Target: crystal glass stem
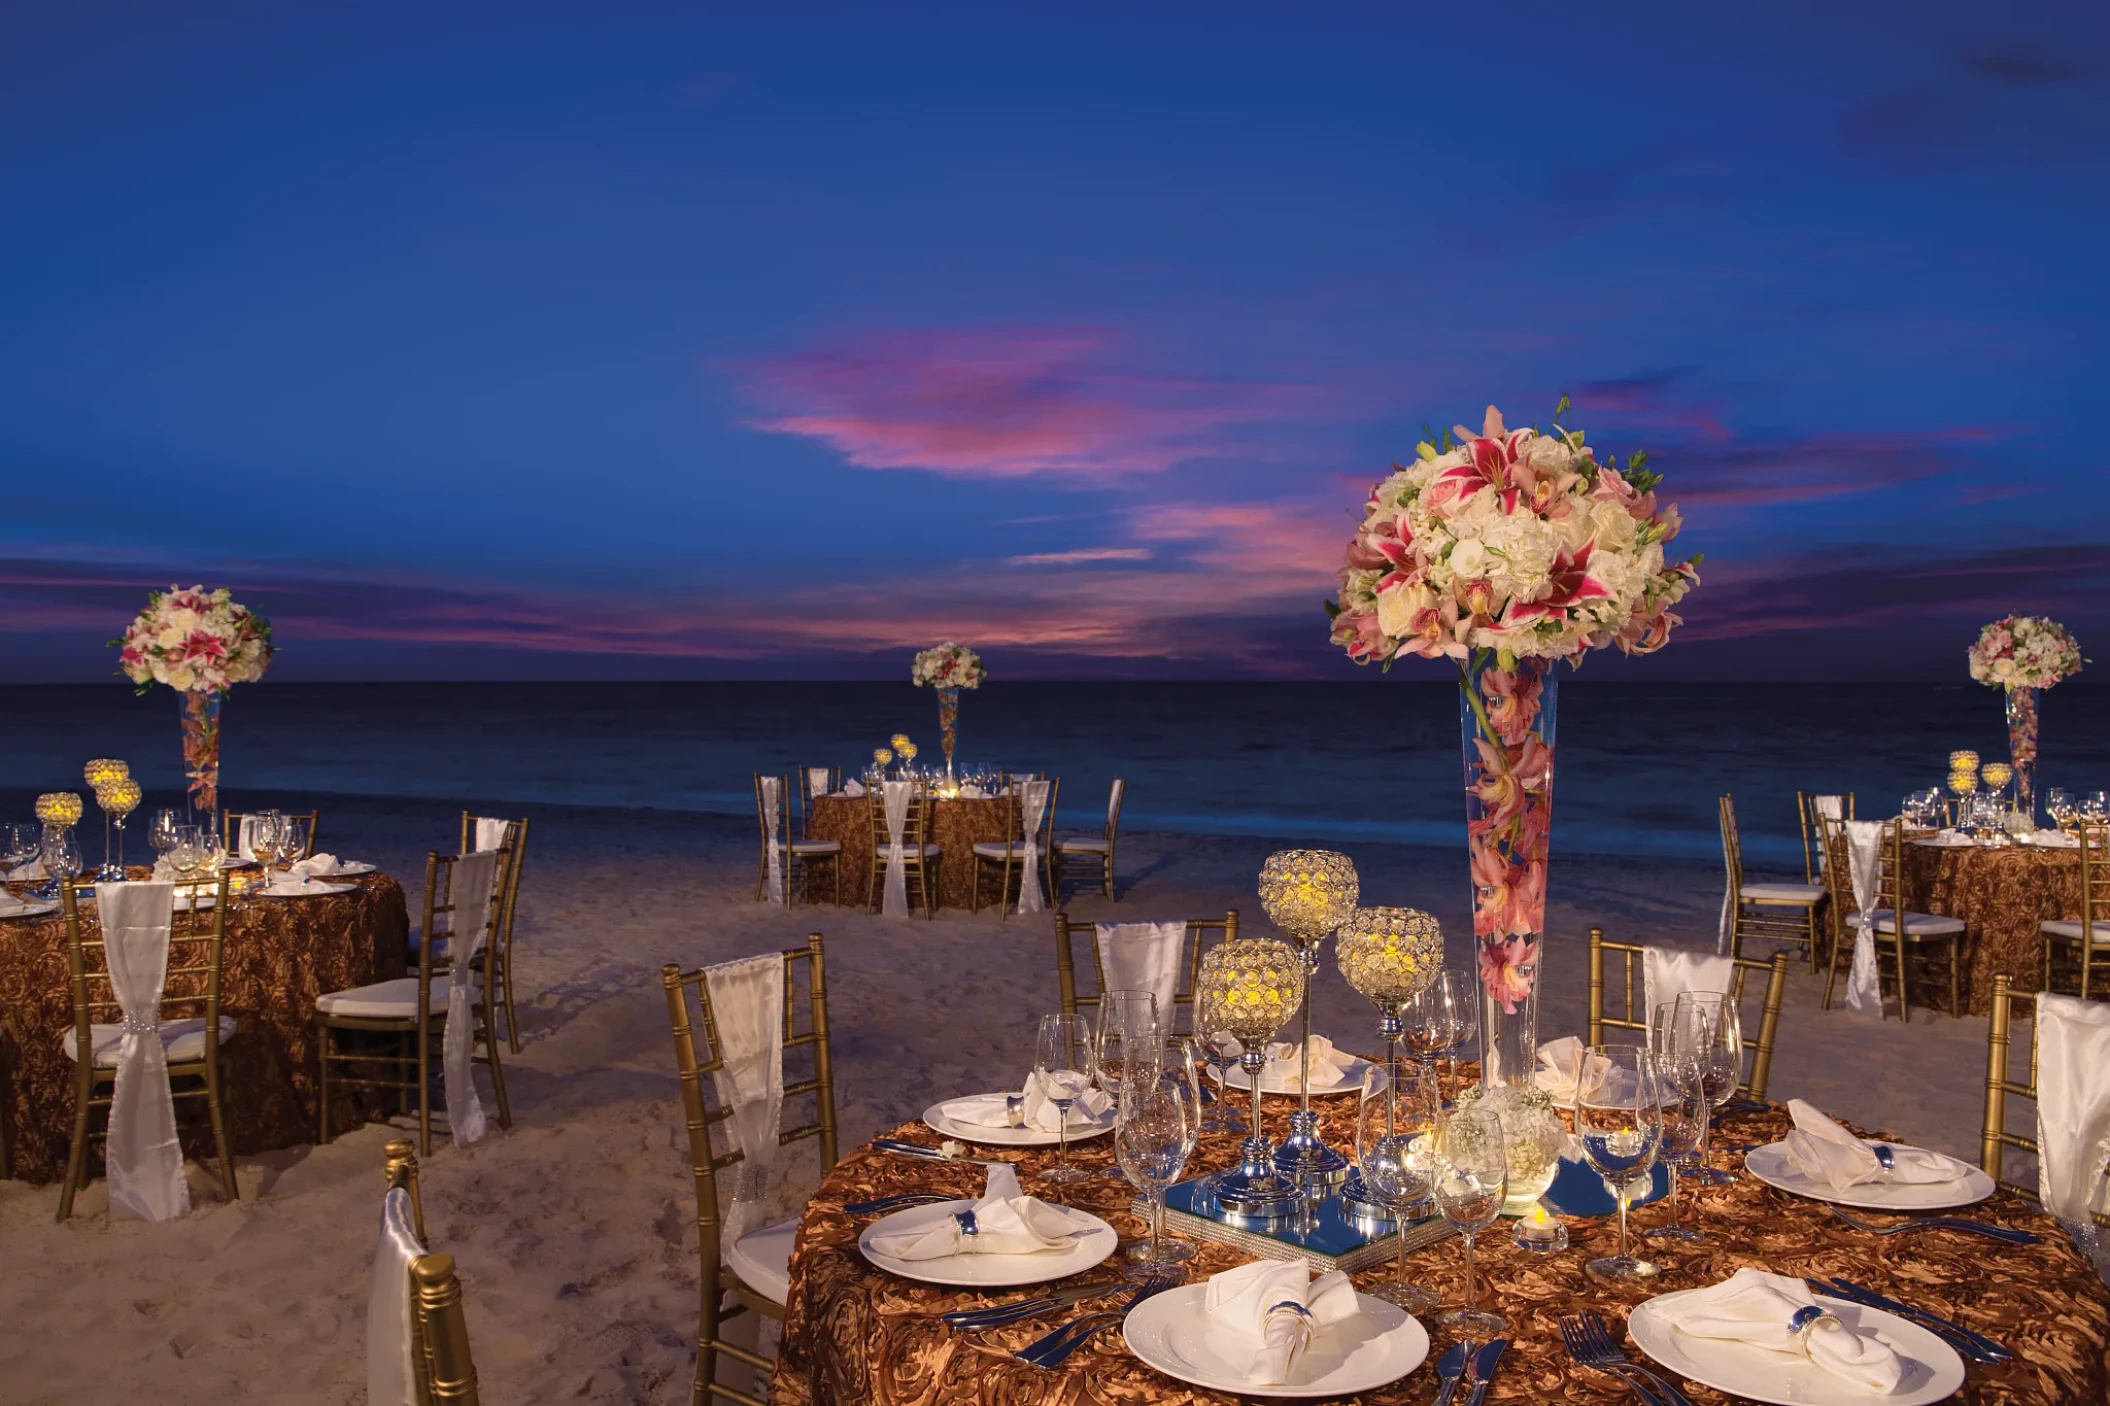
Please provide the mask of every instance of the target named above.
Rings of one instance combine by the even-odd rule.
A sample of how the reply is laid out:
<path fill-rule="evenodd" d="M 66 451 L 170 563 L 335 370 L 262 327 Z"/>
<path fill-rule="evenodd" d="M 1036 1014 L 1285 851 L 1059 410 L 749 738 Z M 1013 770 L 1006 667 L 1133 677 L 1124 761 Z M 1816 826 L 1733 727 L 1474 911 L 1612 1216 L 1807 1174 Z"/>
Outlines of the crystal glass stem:
<path fill-rule="evenodd" d="M 1394 1285 L 1396 1292 L 1403 1296 L 1412 1290 L 1408 1277 L 1407 1262 L 1408 1253 L 1406 1204 L 1402 1203 L 1392 1208 L 1396 1230 L 1398 1250 Z"/>
<path fill-rule="evenodd" d="M 1462 1231 L 1465 1244 L 1465 1261 L 1466 1277 L 1464 1306 L 1469 1311 L 1477 1308 L 1477 1293 L 1475 1267 L 1475 1247 L 1476 1231 L 1468 1226 Z M 1401 1236 L 1404 1243 L 1404 1230 L 1402 1225 Z M 1404 1272 L 1404 1260 L 1402 1256 L 1402 1275 Z"/>
<path fill-rule="evenodd" d="M 1671 1159 L 1664 1159 L 1669 1170 L 1669 1183 L 1668 1192 L 1670 1228 L 1674 1231 L 1679 1228 L 1678 1205 L 1678 1195 L 1680 1184 L 1678 1161 Z"/>
<path fill-rule="evenodd" d="M 1628 1183 L 1622 1180 L 1617 1189 L 1617 1197 L 1619 1216 L 1619 1231 L 1617 1257 L 1623 1260 L 1628 1257 L 1628 1214 L 1629 1198 Z M 1467 1257 L 1470 1263 L 1470 1250 Z"/>
<path fill-rule="evenodd" d="M 1167 1187 L 1161 1185 L 1152 1187 L 1150 1238 L 1150 1255 L 1153 1262 L 1157 1259 L 1164 1234 L 1164 1223 Z"/>
<path fill-rule="evenodd" d="M 1058 1109 L 1058 1160 L 1056 1166 L 1058 1171 L 1067 1170 L 1067 1126 L 1068 1114 L 1072 1101 L 1062 1100 L 1051 1100 Z"/>

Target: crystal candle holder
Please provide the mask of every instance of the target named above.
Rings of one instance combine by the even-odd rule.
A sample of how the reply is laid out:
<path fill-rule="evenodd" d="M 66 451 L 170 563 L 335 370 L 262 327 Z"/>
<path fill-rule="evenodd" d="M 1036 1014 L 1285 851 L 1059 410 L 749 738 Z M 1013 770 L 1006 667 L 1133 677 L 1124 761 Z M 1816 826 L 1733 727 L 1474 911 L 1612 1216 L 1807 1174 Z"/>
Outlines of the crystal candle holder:
<path fill-rule="evenodd" d="M 1388 1069 L 1396 1066 L 1404 1025 L 1402 1014 L 1407 1003 L 1433 983 L 1443 964 L 1443 935 L 1437 919 L 1422 911 L 1395 907 L 1357 908 L 1336 935 L 1336 963 L 1350 986 L 1373 1003 L 1380 1017 L 1380 1033 L 1387 1043 Z M 1366 1216 L 1389 1215 L 1389 1211 L 1365 1192 L 1359 1172 L 1349 1171 L 1340 1195 L 1358 1213 Z"/>
<path fill-rule="evenodd" d="M 1299 943 L 1306 981 L 1300 1049 L 1300 1110 L 1291 1119 L 1292 1133 L 1275 1155 L 1277 1169 L 1316 1190 L 1331 1191 L 1345 1179 L 1349 1165 L 1347 1156 L 1325 1145 L 1317 1133 L 1317 1114 L 1311 1109 L 1310 1078 L 1311 1013 L 1308 982 L 1317 970 L 1325 937 L 1354 915 L 1360 886 L 1353 863 L 1344 855 L 1330 851 L 1290 850 L 1268 856 L 1260 876 L 1259 889 L 1264 911 L 1273 923 L 1291 933 Z"/>
<path fill-rule="evenodd" d="M 1240 1061 L 1251 1086 L 1252 1120 L 1249 1136 L 1242 1142 L 1240 1165 L 1217 1175 L 1210 1191 L 1225 1210 L 1259 1219 L 1274 1219 L 1294 1213 L 1304 1190 L 1295 1178 L 1278 1171 L 1273 1147 L 1262 1131 L 1262 1074 L 1267 1063 L 1266 1044 L 1292 1015 L 1305 994 L 1305 966 L 1295 949 L 1276 939 L 1242 938 L 1217 945 L 1203 958 L 1196 989 L 1196 1030 L 1207 1038 L 1236 1037 L 1242 1049 Z"/>

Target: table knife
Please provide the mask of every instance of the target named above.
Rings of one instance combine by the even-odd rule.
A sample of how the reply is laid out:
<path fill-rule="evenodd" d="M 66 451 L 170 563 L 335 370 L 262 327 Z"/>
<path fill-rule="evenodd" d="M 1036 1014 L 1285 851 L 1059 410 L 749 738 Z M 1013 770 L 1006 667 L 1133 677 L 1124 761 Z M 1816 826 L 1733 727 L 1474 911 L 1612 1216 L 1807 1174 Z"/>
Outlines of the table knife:
<path fill-rule="evenodd" d="M 1886 1296 L 1872 1289 L 1834 1275 L 1831 1281 L 1837 1296 L 1862 1302 L 1869 1306 L 1893 1313 L 1919 1323 L 1966 1351 L 1966 1355 L 1984 1354 L 1982 1361 L 2012 1361 L 2013 1354 L 2005 1345 L 1960 1323 L 1925 1309 Z"/>
<path fill-rule="evenodd" d="M 1450 1402 L 1465 1371 L 1468 1356 L 1474 1345 L 1467 1340 L 1454 1345 L 1444 1353 L 1438 1364 L 1439 1389 L 1432 1406 L 1450 1406 Z"/>
<path fill-rule="evenodd" d="M 1482 1347 L 1473 1355 L 1472 1362 L 1473 1385 L 1465 1406 L 1481 1406 L 1499 1362 L 1509 1346 L 1509 1339 L 1499 1337 Z"/>

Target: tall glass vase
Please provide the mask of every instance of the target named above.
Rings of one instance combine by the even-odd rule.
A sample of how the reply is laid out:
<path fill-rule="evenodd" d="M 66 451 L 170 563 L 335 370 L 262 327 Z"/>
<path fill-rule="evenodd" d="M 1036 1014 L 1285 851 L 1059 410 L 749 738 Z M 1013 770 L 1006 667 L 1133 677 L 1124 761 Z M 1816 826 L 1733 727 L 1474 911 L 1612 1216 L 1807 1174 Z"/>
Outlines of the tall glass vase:
<path fill-rule="evenodd" d="M 183 691 L 179 693 L 184 767 L 193 816 L 203 813 L 217 828 L 217 800 L 220 752 L 220 715 L 224 694 L 216 691 Z"/>
<path fill-rule="evenodd" d="M 1481 988 L 1482 1084 L 1466 1102 L 1489 1102 L 1501 1112 L 1510 1160 L 1509 1214 L 1522 1214 L 1552 1182 L 1564 1130 L 1549 1098 L 1533 1084 L 1543 952 L 1553 779 L 1558 660 L 1516 658 L 1494 650 L 1478 649 L 1460 664 L 1461 722 L 1476 956 Z"/>
<path fill-rule="evenodd" d="M 2039 725 L 2039 690 L 2028 687 L 2012 687 L 2006 691 L 2006 710 L 2015 801 L 2014 809 L 2035 819 L 2033 771 L 2038 749 Z"/>
<path fill-rule="evenodd" d="M 947 777 L 952 776 L 956 740 L 959 697 L 959 688 L 940 686 L 937 690 L 941 731 L 941 743 L 946 765 Z"/>

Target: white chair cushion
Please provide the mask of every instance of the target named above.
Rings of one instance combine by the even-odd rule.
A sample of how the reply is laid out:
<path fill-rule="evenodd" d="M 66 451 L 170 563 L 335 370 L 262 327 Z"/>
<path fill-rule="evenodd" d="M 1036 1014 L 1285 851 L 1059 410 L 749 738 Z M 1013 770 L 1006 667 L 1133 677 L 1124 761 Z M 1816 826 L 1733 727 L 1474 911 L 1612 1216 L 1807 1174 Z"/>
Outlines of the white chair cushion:
<path fill-rule="evenodd" d="M 1011 845 L 1000 842 L 978 842 L 973 845 L 973 852 L 978 856 L 995 859 L 1014 858 L 1023 858 L 1025 853 L 1024 844 Z"/>
<path fill-rule="evenodd" d="M 201 1017 L 171 1020 L 160 1023 L 159 1031 L 169 1063 L 176 1064 L 202 1059 L 205 1052 L 205 1020 Z M 96 1067 L 114 1068 L 123 1034 L 122 1024 L 92 1024 L 91 1029 L 91 1046 Z M 63 1039 L 64 1053 L 69 1060 L 77 1060 L 77 1030 L 69 1027 Z M 236 1032 L 236 1020 L 223 1015 L 219 1021 L 220 1030 L 219 1039 L 223 1044 L 231 1040 Z"/>
<path fill-rule="evenodd" d="M 2080 940 L 2082 936 L 2082 924 L 2080 920 L 2047 920 L 2040 925 L 2040 932 L 2074 941 Z M 2110 924 L 2098 922 L 2093 925 L 2092 938 L 2095 943 L 2110 943 Z"/>
<path fill-rule="evenodd" d="M 920 847 L 921 855 L 925 857 L 936 856 L 941 853 L 940 846 L 933 844 L 926 844 Z M 918 846 L 904 845 L 903 850 L 906 855 L 913 857 L 918 853 Z M 875 853 L 883 858 L 887 847 L 883 844 L 875 844 Z"/>
<path fill-rule="evenodd" d="M 1109 841 L 1102 837 L 1083 837 L 1079 838 L 1059 838 L 1054 842 L 1057 850 L 1081 852 L 1106 853 L 1110 847 Z"/>
<path fill-rule="evenodd" d="M 1945 936 L 1963 934 L 1966 930 L 1966 923 L 1956 918 L 1908 911 L 1905 915 L 1905 936 L 1912 937 Z M 1888 934 L 1897 931 L 1891 910 L 1876 910 L 1872 915 L 1876 932 Z M 1849 915 L 1850 928 L 1858 915 Z"/>
<path fill-rule="evenodd" d="M 416 1016 L 418 978 L 411 976 L 325 994 L 317 999 L 316 1008 L 325 1014 L 363 1018 L 412 1018 Z M 449 986 L 446 980 L 435 978 L 430 989 L 429 1001 L 432 1012 L 444 1013 L 447 1007 Z M 472 988 L 481 986 L 481 971 L 471 971 Z"/>
<path fill-rule="evenodd" d="M 804 856 L 834 855 L 842 853 L 842 845 L 840 841 L 822 840 L 792 841 L 788 847 L 793 854 Z"/>
<path fill-rule="evenodd" d="M 726 1253 L 725 1263 L 745 1285 L 780 1305 L 788 1300 L 788 1268 L 797 1233 L 797 1220 L 792 1220 L 752 1231 L 740 1237 Z"/>
<path fill-rule="evenodd" d="M 1747 901 L 1812 904 L 1822 899 L 1827 891 L 1822 886 L 1785 883 L 1744 884 L 1739 891 L 1740 897 Z"/>

